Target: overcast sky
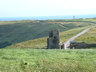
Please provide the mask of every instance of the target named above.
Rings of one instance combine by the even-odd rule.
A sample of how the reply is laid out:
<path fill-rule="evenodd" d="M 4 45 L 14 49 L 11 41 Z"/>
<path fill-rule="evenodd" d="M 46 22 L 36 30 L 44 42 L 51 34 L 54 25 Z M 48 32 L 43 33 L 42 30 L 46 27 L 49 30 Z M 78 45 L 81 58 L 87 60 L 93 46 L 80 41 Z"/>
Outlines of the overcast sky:
<path fill-rule="evenodd" d="M 77 15 L 92 14 L 96 14 L 96 0 L 0 0 L 0 17 L 24 17 L 28 16 L 26 17 L 31 16 L 58 16 L 63 15 L 61 16 L 68 15 Z"/>

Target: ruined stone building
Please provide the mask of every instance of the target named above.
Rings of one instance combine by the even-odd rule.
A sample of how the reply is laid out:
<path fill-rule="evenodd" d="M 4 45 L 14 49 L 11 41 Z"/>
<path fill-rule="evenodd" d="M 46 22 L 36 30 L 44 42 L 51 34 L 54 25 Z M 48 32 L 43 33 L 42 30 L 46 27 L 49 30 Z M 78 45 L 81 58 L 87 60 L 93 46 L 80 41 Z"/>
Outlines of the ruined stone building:
<path fill-rule="evenodd" d="M 74 42 L 74 41 L 70 43 L 70 49 L 82 49 L 83 47 L 83 49 L 87 48 L 96 47 L 96 44 L 88 44 L 84 42 L 78 42 L 80 43 L 76 42 Z"/>
<path fill-rule="evenodd" d="M 60 43 L 59 32 L 59 30 L 57 29 L 51 30 L 49 33 L 49 38 L 47 40 L 47 49 L 79 49 L 92 47 L 96 47 L 96 44 L 88 44 L 84 42 L 79 43 L 73 40 L 83 34 L 89 30 L 89 28 L 87 29 L 73 37 L 66 42 L 64 43 Z"/>
<path fill-rule="evenodd" d="M 49 38 L 47 40 L 47 49 L 59 49 L 60 47 L 59 42 L 60 44 L 59 34 L 59 30 L 57 29 L 53 30 L 52 29 L 49 33 Z"/>

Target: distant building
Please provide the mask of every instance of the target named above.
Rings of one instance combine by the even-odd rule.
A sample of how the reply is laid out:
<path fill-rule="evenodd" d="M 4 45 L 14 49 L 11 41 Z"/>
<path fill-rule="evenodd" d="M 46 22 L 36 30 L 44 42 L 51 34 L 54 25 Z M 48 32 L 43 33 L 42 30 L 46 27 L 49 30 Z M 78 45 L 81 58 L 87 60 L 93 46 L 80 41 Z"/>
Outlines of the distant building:
<path fill-rule="evenodd" d="M 60 30 L 56 29 L 49 32 L 49 38 L 47 40 L 47 49 L 59 49 L 60 47 L 59 43 L 60 43 L 59 35 L 59 31 Z"/>

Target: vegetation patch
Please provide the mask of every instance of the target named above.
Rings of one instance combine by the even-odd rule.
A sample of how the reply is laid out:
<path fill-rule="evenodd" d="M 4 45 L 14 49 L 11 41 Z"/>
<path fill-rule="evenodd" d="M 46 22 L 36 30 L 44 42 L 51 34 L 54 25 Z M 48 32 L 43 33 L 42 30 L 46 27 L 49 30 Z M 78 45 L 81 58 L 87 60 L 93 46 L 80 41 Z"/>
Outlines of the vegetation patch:
<path fill-rule="evenodd" d="M 60 31 L 61 32 L 62 32 L 73 29 L 78 28 L 89 26 L 93 25 L 91 24 L 93 23 L 79 22 L 74 22 L 74 20 L 70 22 L 70 19 L 69 22 L 65 20 L 48 20 L 42 21 L 36 20 L 32 21 L 34 20 L 26 20 L 24 21 L 4 21 L 6 22 L 2 21 L 0 23 L 0 43 L 2 44 L 6 42 L 8 42 L 8 44 L 11 43 L 9 44 L 14 44 L 26 41 L 35 39 L 40 38 L 42 38 L 48 36 L 49 31 L 53 29 L 59 29 Z"/>
<path fill-rule="evenodd" d="M 96 51 L 94 50 L 59 50 L 53 49 L 55 50 L 50 49 L 52 50 L 42 49 L 20 49 L 22 48 L 15 49 L 17 48 L 13 49 L 8 48 L 0 50 L 1 55 L 0 58 L 0 70 L 3 72 L 32 72 L 36 71 L 39 72 L 37 71 L 44 72 L 95 72 L 96 70 Z"/>
<path fill-rule="evenodd" d="M 43 37 L 45 38 L 41 38 L 27 41 L 16 44 L 15 44 L 11 46 L 8 47 L 10 48 L 19 48 L 17 47 L 22 48 L 47 48 L 47 37 Z M 80 27 L 82 28 L 77 28 L 66 31 L 60 33 L 60 42 L 65 42 L 69 39 L 77 34 L 87 28 L 89 27 Z"/>
<path fill-rule="evenodd" d="M 76 41 L 80 42 L 84 42 L 90 44 L 96 44 L 96 26 L 92 28 L 86 33 L 77 38 L 76 37 Z"/>

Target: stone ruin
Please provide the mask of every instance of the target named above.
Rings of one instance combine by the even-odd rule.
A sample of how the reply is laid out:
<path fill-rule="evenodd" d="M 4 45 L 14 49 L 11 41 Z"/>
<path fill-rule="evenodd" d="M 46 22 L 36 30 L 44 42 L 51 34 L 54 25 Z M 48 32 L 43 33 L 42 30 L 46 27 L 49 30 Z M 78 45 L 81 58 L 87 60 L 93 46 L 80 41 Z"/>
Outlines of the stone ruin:
<path fill-rule="evenodd" d="M 70 49 L 80 49 L 84 48 L 82 49 L 87 48 L 96 47 L 96 44 L 88 44 L 84 42 L 80 42 L 72 41 L 70 44 Z"/>
<path fill-rule="evenodd" d="M 52 29 L 49 33 L 49 38 L 47 40 L 47 49 L 60 49 L 60 44 L 59 46 L 60 41 L 59 36 L 59 30 L 57 29 L 53 30 Z"/>
<path fill-rule="evenodd" d="M 66 45 L 67 47 L 66 43 L 60 43 L 59 32 L 59 30 L 57 29 L 53 30 L 52 29 L 49 33 L 49 38 L 47 40 L 47 49 L 66 49 Z M 84 42 L 79 43 L 75 41 L 69 41 L 67 44 L 69 43 L 69 45 L 67 49 L 80 49 L 85 48 L 96 47 L 96 44 L 88 44 Z"/>

